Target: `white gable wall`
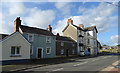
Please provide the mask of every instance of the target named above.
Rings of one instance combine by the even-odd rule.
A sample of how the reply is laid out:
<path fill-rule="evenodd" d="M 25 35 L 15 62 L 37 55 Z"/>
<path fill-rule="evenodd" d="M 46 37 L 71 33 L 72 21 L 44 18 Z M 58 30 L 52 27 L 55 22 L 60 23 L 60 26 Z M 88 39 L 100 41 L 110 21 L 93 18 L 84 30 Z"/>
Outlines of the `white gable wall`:
<path fill-rule="evenodd" d="M 16 32 L 18 33 L 13 34 L 13 36 L 11 36 L 3 41 L 2 44 L 2 60 L 12 60 L 25 59 L 30 59 L 30 44 L 26 41 L 27 40 L 23 38 L 20 33 Z M 11 57 L 11 46 L 21 46 L 20 51 L 21 56 L 15 57 Z"/>

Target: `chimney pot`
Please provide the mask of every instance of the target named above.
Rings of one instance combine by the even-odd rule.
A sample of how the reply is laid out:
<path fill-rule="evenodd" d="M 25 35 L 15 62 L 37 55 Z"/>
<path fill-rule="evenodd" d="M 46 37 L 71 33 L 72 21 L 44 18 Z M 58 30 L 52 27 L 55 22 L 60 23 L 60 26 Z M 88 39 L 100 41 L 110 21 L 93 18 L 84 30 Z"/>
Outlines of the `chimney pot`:
<path fill-rule="evenodd" d="M 68 18 L 67 24 L 73 24 L 73 20 L 70 18 L 69 20 Z"/>
<path fill-rule="evenodd" d="M 14 32 L 20 31 L 19 30 L 20 25 L 21 27 L 21 22 L 20 17 L 17 17 L 14 22 Z"/>
<path fill-rule="evenodd" d="M 52 32 L 52 28 L 51 25 L 48 25 L 48 29 L 47 27 L 48 31 Z"/>
<path fill-rule="evenodd" d="M 58 36 L 60 36 L 58 32 L 57 35 Z"/>
<path fill-rule="evenodd" d="M 84 27 L 84 25 L 83 24 L 79 24 L 79 27 L 83 29 Z"/>

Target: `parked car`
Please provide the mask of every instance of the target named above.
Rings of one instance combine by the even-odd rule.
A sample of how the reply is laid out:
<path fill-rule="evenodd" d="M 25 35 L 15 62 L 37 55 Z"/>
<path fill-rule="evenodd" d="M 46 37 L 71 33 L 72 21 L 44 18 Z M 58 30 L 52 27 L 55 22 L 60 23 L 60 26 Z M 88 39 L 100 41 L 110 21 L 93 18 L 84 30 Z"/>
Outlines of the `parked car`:
<path fill-rule="evenodd" d="M 85 55 L 84 51 L 80 51 L 80 56 L 85 56 Z"/>
<path fill-rule="evenodd" d="M 89 56 L 90 54 L 90 52 L 88 51 L 83 52 L 85 53 L 85 56 Z"/>

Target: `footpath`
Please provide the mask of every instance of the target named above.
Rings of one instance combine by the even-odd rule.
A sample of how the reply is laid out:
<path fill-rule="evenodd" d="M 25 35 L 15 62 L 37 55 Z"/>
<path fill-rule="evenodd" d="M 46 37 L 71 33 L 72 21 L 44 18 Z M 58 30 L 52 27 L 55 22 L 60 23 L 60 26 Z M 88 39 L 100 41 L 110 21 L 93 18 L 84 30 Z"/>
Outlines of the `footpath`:
<path fill-rule="evenodd" d="M 98 73 L 120 73 L 120 60 L 119 60 L 115 62 L 111 65 L 105 68 Z"/>

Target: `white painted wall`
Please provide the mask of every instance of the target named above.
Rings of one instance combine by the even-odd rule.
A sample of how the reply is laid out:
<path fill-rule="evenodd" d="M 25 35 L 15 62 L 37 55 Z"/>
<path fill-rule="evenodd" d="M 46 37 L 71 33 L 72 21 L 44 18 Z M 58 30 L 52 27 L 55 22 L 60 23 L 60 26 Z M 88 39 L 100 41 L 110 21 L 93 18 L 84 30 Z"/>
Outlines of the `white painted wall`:
<path fill-rule="evenodd" d="M 93 31 L 89 31 L 88 33 L 92 36 L 93 36 Z"/>
<path fill-rule="evenodd" d="M 2 60 L 13 60 L 26 59 L 30 59 L 30 44 L 22 37 L 20 33 L 17 32 L 15 33 L 11 36 L 3 41 L 2 42 Z M 11 46 L 21 46 L 21 47 L 20 50 L 21 48 L 20 52 L 21 56 L 17 57 L 11 57 Z"/>

